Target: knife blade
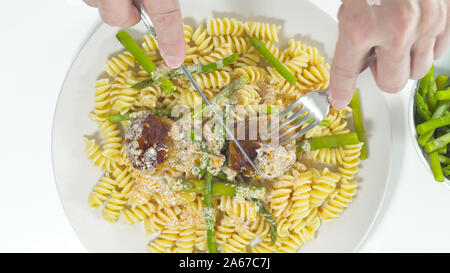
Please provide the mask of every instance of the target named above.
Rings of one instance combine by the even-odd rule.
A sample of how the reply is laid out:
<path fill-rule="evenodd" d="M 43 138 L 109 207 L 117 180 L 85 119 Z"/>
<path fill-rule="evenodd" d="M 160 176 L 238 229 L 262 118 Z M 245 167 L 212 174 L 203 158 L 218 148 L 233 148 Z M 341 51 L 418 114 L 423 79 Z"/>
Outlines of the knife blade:
<path fill-rule="evenodd" d="M 214 115 L 219 123 L 224 129 L 229 139 L 231 139 L 236 145 L 242 154 L 253 168 L 258 175 L 262 176 L 261 172 L 247 153 L 243 148 L 230 130 L 223 121 L 222 118 L 212 106 L 207 98 L 204 93 L 200 89 L 192 75 L 185 66 L 183 63 L 180 68 L 188 79 L 196 91 L 202 98 Z M 148 28 L 152 36 L 157 40 L 157 35 L 150 18 L 145 9 L 143 3 L 139 0 L 133 0 L 134 3 L 140 12 L 141 19 L 146 27 Z"/>

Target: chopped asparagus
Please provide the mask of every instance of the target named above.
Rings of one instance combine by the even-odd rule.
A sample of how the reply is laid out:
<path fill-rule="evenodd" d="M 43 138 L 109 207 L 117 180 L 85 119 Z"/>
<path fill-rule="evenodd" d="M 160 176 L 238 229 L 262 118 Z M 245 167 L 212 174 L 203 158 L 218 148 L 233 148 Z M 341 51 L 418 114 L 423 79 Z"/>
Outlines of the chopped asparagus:
<path fill-rule="evenodd" d="M 437 99 L 442 101 L 443 100 L 450 100 L 450 90 L 441 90 L 436 92 Z"/>
<path fill-rule="evenodd" d="M 187 67 L 187 70 L 193 74 L 199 73 L 201 74 L 210 73 L 225 66 L 229 65 L 234 62 L 238 59 L 238 55 L 235 53 L 223 59 L 213 63 L 205 65 L 199 65 L 195 64 Z M 142 89 L 150 85 L 154 81 L 151 79 L 146 79 L 132 86 L 132 88 L 138 89 Z M 180 69 L 175 70 L 165 74 L 168 78 L 175 77 L 184 76 L 184 72 Z"/>
<path fill-rule="evenodd" d="M 444 90 L 447 85 L 448 81 L 448 76 L 441 75 L 437 75 L 439 76 L 436 79 L 436 84 L 437 90 Z"/>
<path fill-rule="evenodd" d="M 214 230 L 214 209 L 212 205 L 211 194 L 212 196 L 212 174 L 207 171 L 205 176 L 204 193 L 204 215 L 206 226 L 207 237 L 207 241 L 208 249 L 209 253 L 216 253 L 216 244 Z"/>
<path fill-rule="evenodd" d="M 425 121 L 430 119 L 432 114 L 429 108 L 424 99 L 420 93 L 421 92 L 416 92 L 415 97 L 415 101 L 417 109 L 418 114 L 421 120 Z"/>
<path fill-rule="evenodd" d="M 234 81 L 228 86 L 225 88 L 209 101 L 212 106 L 221 100 L 229 97 L 235 92 L 240 89 L 249 81 L 249 77 L 247 75 L 243 75 Z M 194 110 L 194 112 L 189 116 L 192 120 L 200 116 L 206 111 L 209 109 L 207 105 L 203 104 L 200 108 Z"/>
<path fill-rule="evenodd" d="M 357 133 L 346 133 L 348 134 L 343 134 L 331 135 L 313 138 L 304 140 L 297 143 L 297 152 L 306 151 L 310 150 L 311 151 L 323 148 L 332 148 L 341 146 L 358 144 L 361 141 L 359 141 Z"/>
<path fill-rule="evenodd" d="M 440 154 L 439 155 L 439 161 L 444 164 L 446 165 L 450 165 L 450 158 L 444 155 Z"/>
<path fill-rule="evenodd" d="M 269 63 L 272 67 L 274 67 L 276 71 L 292 85 L 295 85 L 298 79 L 272 54 L 259 39 L 255 38 L 251 38 L 253 39 L 250 39 L 251 44 L 254 46 Z"/>
<path fill-rule="evenodd" d="M 188 71 L 189 71 L 194 74 L 196 73 L 203 74 L 210 73 L 222 68 L 225 66 L 229 65 L 236 61 L 238 58 L 238 54 L 235 53 L 221 60 L 205 65 L 192 65 L 187 67 Z M 167 75 L 169 77 L 174 77 L 183 76 L 184 74 L 182 70 L 178 69 L 171 72 L 168 72 Z"/>
<path fill-rule="evenodd" d="M 442 116 L 438 118 L 431 119 L 425 122 L 418 125 L 417 125 L 416 129 L 418 134 L 423 134 L 429 131 L 437 129 L 437 128 L 445 126 L 450 125 L 450 115 L 446 115 L 448 116 Z"/>
<path fill-rule="evenodd" d="M 352 112 L 354 125 L 355 130 L 358 136 L 359 141 L 364 143 L 361 152 L 360 158 L 363 159 L 367 159 L 368 155 L 367 150 L 367 144 L 365 136 L 365 131 L 361 113 L 360 103 L 359 100 L 359 96 L 357 92 L 355 92 L 352 100 L 351 103 Z"/>
<path fill-rule="evenodd" d="M 436 181 L 440 182 L 444 182 L 444 177 L 443 172 L 440 161 L 439 160 L 439 156 L 438 152 L 432 152 L 430 155 L 430 166 L 433 174 Z"/>
<path fill-rule="evenodd" d="M 252 198 L 248 199 L 253 202 L 258 207 L 259 211 L 263 217 L 270 225 L 270 232 L 271 238 L 271 242 L 273 245 L 276 241 L 277 234 L 276 223 L 271 214 L 267 211 L 263 205 L 260 200 Z"/>
<path fill-rule="evenodd" d="M 241 196 L 245 198 L 252 198 L 261 199 L 265 194 L 265 187 L 260 186 L 256 186 L 245 184 L 235 184 L 227 182 L 212 181 L 212 194 L 216 195 L 229 196 Z M 181 189 L 177 189 L 178 191 L 199 193 L 203 192 L 205 181 L 201 179 L 186 179 L 181 182 L 182 185 Z"/>
<path fill-rule="evenodd" d="M 118 114 L 108 116 L 108 120 L 111 122 L 117 122 L 129 120 L 132 120 L 145 115 L 150 114 L 154 115 L 155 116 L 163 116 L 170 117 L 171 113 L 171 109 L 150 109 L 152 110 L 147 110 L 130 113 L 122 114 L 124 115 Z"/>
<path fill-rule="evenodd" d="M 162 73 L 158 71 L 156 65 L 148 57 L 143 50 L 137 43 L 125 30 L 120 30 L 116 35 L 116 36 L 125 48 L 134 56 L 137 61 L 151 77 L 153 81 L 154 81 L 163 89 L 165 93 L 171 93 L 175 89 L 175 85 L 166 77 Z"/>
<path fill-rule="evenodd" d="M 443 135 L 426 144 L 425 147 L 426 152 L 431 153 L 440 149 L 441 149 L 450 143 L 450 133 L 446 133 L 448 134 Z"/>

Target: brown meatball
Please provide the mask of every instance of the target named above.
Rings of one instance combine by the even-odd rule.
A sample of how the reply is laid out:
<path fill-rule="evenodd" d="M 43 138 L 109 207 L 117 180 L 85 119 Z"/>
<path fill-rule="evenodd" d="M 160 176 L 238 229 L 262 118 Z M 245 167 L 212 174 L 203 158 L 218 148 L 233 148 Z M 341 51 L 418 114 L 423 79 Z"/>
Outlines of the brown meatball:
<path fill-rule="evenodd" d="M 172 122 L 169 118 L 159 117 L 150 114 L 145 116 L 138 118 L 132 122 L 126 134 L 126 143 L 127 155 L 134 168 L 138 169 L 142 171 L 147 171 L 153 169 L 166 160 L 169 151 L 171 147 L 172 139 L 170 135 L 170 131 L 172 126 Z"/>
<path fill-rule="evenodd" d="M 235 171 L 244 175 L 249 176 L 254 174 L 254 169 L 250 164 L 233 141 L 229 141 L 229 151 L 231 168 Z M 257 150 L 261 145 L 259 141 L 253 140 L 238 140 L 239 143 L 250 158 L 253 162 L 257 156 Z"/>

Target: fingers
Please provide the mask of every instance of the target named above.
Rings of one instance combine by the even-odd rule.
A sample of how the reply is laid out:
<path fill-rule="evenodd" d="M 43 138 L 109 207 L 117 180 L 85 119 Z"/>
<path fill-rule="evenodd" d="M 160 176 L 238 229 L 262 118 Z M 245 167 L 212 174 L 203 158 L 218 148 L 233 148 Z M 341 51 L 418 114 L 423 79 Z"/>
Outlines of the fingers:
<path fill-rule="evenodd" d="M 384 91 L 390 93 L 395 93 L 401 90 L 406 83 L 410 76 L 410 68 L 411 62 L 410 51 L 409 49 L 401 51 L 394 50 L 390 49 L 385 49 L 380 47 L 376 47 L 376 51 L 377 57 L 375 62 L 372 68 L 372 72 L 374 76 L 376 82 L 379 87 Z"/>
<path fill-rule="evenodd" d="M 434 55 L 435 39 L 431 38 L 425 39 L 425 38 L 416 42 L 413 46 L 411 52 L 411 79 L 417 80 L 423 77 L 427 73 L 431 66 L 434 59 Z"/>
<path fill-rule="evenodd" d="M 448 4 L 447 5 L 446 15 L 445 30 L 437 37 L 434 49 L 434 58 L 437 59 L 450 47 L 450 0 L 447 0 Z"/>
<path fill-rule="evenodd" d="M 334 108 L 340 110 L 345 108 L 350 102 L 356 87 L 356 80 L 365 62 L 365 60 L 368 51 L 364 48 L 360 49 L 356 48 L 347 42 L 347 38 L 340 34 L 336 47 L 331 69 L 330 75 L 329 100 Z"/>
<path fill-rule="evenodd" d="M 181 11 L 177 0 L 145 0 L 144 4 L 154 25 L 156 33 L 158 37 L 158 43 L 162 57 L 164 58 L 168 66 L 173 68 L 178 67 L 184 62 L 185 54 L 185 49 L 184 32 Z"/>
<path fill-rule="evenodd" d="M 139 13 L 137 9 L 130 0 L 113 0 L 115 1 L 107 0 L 98 0 L 97 3 L 98 8 L 103 21 L 107 24 L 112 26 L 129 27 L 134 25 L 139 22 L 140 18 Z"/>

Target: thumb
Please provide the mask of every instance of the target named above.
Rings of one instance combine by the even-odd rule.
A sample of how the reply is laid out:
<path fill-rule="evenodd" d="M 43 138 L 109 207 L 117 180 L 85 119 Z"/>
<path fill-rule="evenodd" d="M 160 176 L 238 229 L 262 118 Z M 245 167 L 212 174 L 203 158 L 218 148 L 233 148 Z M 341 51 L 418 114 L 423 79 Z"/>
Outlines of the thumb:
<path fill-rule="evenodd" d="M 173 68 L 178 67 L 184 62 L 185 54 L 185 47 L 184 32 L 181 12 L 179 4 L 177 0 L 146 0 L 144 4 L 155 28 L 156 33 L 158 37 L 158 45 L 162 56 L 168 66 Z"/>
<path fill-rule="evenodd" d="M 360 73 L 367 54 L 363 50 L 356 48 L 349 43 L 347 39 L 340 34 L 337 42 L 333 60 L 330 73 L 329 99 L 334 109 L 343 110 L 350 102 L 353 96 L 354 90 L 355 92 L 357 78 Z"/>

